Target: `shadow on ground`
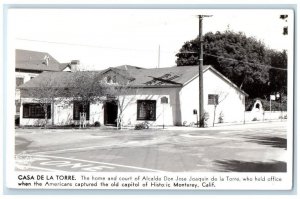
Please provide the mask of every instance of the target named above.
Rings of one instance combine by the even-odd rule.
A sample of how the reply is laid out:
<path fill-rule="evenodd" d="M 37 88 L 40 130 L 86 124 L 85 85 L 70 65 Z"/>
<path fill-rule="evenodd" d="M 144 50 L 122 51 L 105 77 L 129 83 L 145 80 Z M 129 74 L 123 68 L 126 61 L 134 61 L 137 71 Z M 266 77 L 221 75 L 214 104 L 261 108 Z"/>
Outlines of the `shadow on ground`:
<path fill-rule="evenodd" d="M 246 137 L 246 138 L 248 142 L 252 142 L 263 145 L 267 145 L 272 147 L 281 148 L 287 149 L 287 140 L 285 138 L 275 137 L 271 137 L 257 136 L 253 136 L 251 137 Z"/>
<path fill-rule="evenodd" d="M 33 142 L 26 139 L 18 137 L 16 137 L 15 142 L 15 153 L 17 154 L 25 150 L 27 147 L 28 146 Z"/>
<path fill-rule="evenodd" d="M 214 162 L 218 165 L 220 173 L 221 172 L 229 172 L 227 171 L 234 172 L 285 172 L 287 171 L 287 167 L 286 162 L 279 161 L 267 162 L 251 162 L 232 160 L 224 160 L 220 161 L 218 160 Z"/>

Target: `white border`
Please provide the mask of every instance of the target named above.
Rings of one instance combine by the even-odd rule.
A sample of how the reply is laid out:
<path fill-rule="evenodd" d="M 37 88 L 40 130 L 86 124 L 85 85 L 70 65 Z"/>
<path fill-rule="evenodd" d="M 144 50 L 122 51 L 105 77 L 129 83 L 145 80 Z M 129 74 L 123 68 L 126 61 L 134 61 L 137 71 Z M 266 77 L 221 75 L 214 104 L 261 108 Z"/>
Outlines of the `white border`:
<path fill-rule="evenodd" d="M 249 3 L 255 3 L 259 4 L 266 3 L 274 3 L 272 4 L 281 3 L 299 3 L 296 1 L 290 0 L 283 2 L 276 0 L 272 0 L 274 1 L 263 1 L 265 2 L 259 1 L 253 1 Z M 262 196 L 256 196 L 254 197 L 261 198 L 285 198 L 287 197 L 291 198 L 295 198 L 298 196 L 294 195 L 288 196 L 276 195 L 268 196 L 264 195 Z M 247 4 L 248 2 L 228 1 L 225 3 L 232 3 Z M 24 3 L 21 1 L 11 1 L 5 0 L 4 3 Z M 223 198 L 239 198 L 242 196 L 220 196 Z M 206 1 L 203 3 L 210 3 L 208 4 L 217 3 L 223 3 L 223 1 L 216 1 L 212 2 L 208 1 Z M 156 3 L 154 2 L 160 3 L 164 2 L 165 3 L 170 3 L 170 1 L 158 1 L 160 2 L 155 1 L 151 1 L 151 3 Z M 56 1 L 51 1 L 51 3 L 63 3 L 60 1 L 58 1 L 54 0 Z M 121 1 L 116 1 L 108 3 L 109 4 L 119 3 Z M 78 2 L 82 3 L 84 2 L 80 1 L 75 0 L 71 1 L 74 3 Z M 289 84 L 291 83 L 293 84 L 294 82 L 289 77 Z M 39 1 L 39 3 L 48 3 L 48 1 Z M 182 3 L 181 1 L 172 1 L 172 3 L 178 3 L 176 2 Z M 63 196 L 63 198 L 73 197 L 76 197 L 74 196 Z M 212 197 L 214 198 L 216 196 L 206 196 L 206 198 L 210 198 Z M 289 93 L 291 93 L 290 90 L 293 90 L 289 86 Z M 92 1 L 85 1 L 84 3 L 87 3 Z M 31 1 L 29 2 L 38 3 L 35 1 Z M 188 1 L 189 2 L 194 3 L 194 1 Z M 51 197 L 52 198 L 54 196 L 48 196 L 49 198 Z M 248 196 L 250 199 L 250 197 L 253 198 L 253 196 Z M 131 198 L 134 196 L 127 196 Z M 180 197 L 181 199 L 181 195 L 176 197 Z M 135 1 L 129 1 L 132 2 L 137 2 Z M 295 75 L 297 75 L 296 78 L 298 75 L 298 73 Z M 187 3 L 187 1 L 184 2 L 185 3 Z M 291 125 L 292 127 L 292 123 L 291 121 Z M 245 198 L 246 196 L 242 197 Z M 28 2 L 29 1 L 25 2 L 28 3 Z M 94 1 L 91 2 L 94 3 Z M 123 3 L 122 0 L 121 3 Z M 203 1 L 201 2 L 202 3 L 204 2 Z M 296 88 L 297 90 L 299 89 L 297 88 Z M 297 93 L 294 94 L 297 95 Z M 295 176 L 296 178 L 298 177 L 296 176 Z M 67 2 L 62 2 L 65 3 Z M 298 57 L 300 56 L 295 56 Z M 296 142 L 297 144 L 297 139 Z M 234 191 L 233 194 L 235 193 Z M 82 196 L 77 196 L 80 197 Z"/>

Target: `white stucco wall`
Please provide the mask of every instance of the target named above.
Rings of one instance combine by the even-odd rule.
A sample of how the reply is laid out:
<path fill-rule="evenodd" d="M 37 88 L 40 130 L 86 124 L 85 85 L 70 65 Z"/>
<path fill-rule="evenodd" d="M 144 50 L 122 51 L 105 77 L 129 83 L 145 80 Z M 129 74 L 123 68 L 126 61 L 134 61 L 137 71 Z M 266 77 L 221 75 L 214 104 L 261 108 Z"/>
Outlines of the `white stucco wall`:
<path fill-rule="evenodd" d="M 156 121 L 147 121 L 152 125 L 175 125 L 178 120 L 180 111 L 178 110 L 179 106 L 178 94 L 179 88 L 173 88 L 166 88 L 165 89 L 159 88 L 142 88 L 135 91 L 130 95 L 126 97 L 128 102 L 130 101 L 129 105 L 124 112 L 124 116 L 123 120 L 125 125 L 136 125 L 134 124 L 145 122 L 144 120 L 137 120 L 137 100 L 156 100 Z M 168 97 L 168 104 L 161 104 L 161 97 Z"/>
<path fill-rule="evenodd" d="M 241 93 L 230 84 L 221 78 L 209 69 L 203 73 L 203 88 L 204 108 L 205 112 L 208 112 L 209 116 L 208 125 L 211 126 L 213 122 L 214 109 L 214 105 L 208 105 L 208 94 L 215 94 L 219 95 L 219 100 L 225 98 L 217 107 L 215 117 L 215 123 L 218 123 L 218 118 L 221 111 L 223 114 L 223 122 L 240 122 L 244 120 L 245 98 Z M 192 81 L 182 88 L 180 92 L 181 109 L 182 117 L 182 124 L 188 125 L 192 123 L 196 123 L 197 119 L 196 115 L 193 115 L 193 109 L 197 109 L 198 114 L 199 102 L 198 98 L 199 94 L 199 81 L 198 77 Z"/>
<path fill-rule="evenodd" d="M 24 83 L 25 83 L 31 79 L 33 76 L 33 78 L 39 75 L 41 73 L 35 73 L 21 72 L 15 72 L 16 79 L 17 77 L 24 78 Z"/>
<path fill-rule="evenodd" d="M 204 94 L 205 98 L 204 97 L 205 110 L 209 112 L 210 118 L 209 123 L 212 124 L 214 107 L 213 105 L 208 105 L 208 94 L 219 94 L 219 101 L 222 100 L 217 107 L 216 112 L 215 122 L 218 123 L 218 118 L 221 111 L 223 114 L 223 118 L 224 122 L 240 122 L 244 121 L 245 101 L 245 96 L 235 88 L 229 83 L 221 78 L 220 78 L 214 73 L 210 69 L 204 73 L 204 80 L 207 85 L 204 90 Z"/>
<path fill-rule="evenodd" d="M 175 125 L 180 117 L 178 109 L 178 92 L 179 88 L 170 88 L 166 89 L 156 88 L 144 88 L 135 90 L 125 96 L 125 101 L 124 103 L 126 107 L 123 113 L 123 124 L 126 126 L 134 126 L 135 124 L 145 122 L 145 120 L 137 120 L 137 100 L 156 100 L 156 121 L 147 121 L 152 125 Z M 68 125 L 73 123 L 78 124 L 78 121 L 73 120 L 73 103 L 61 103 L 59 99 L 57 99 L 53 109 L 54 114 L 52 114 L 55 125 Z M 100 102 L 98 103 L 90 103 L 90 118 L 88 122 L 93 125 L 97 121 L 104 125 L 104 102 Z M 20 125 L 27 126 L 32 125 L 43 124 L 45 119 L 31 119 L 22 117 L 23 113 L 23 103 L 28 103 L 37 102 L 33 99 L 27 98 L 23 98 L 21 102 L 20 121 Z M 161 97 L 168 97 L 168 104 L 161 104 Z M 52 124 L 52 118 L 48 120 L 48 124 Z M 124 96 L 120 96 L 119 99 L 122 100 Z M 117 111 L 120 113 L 120 110 Z"/>
<path fill-rule="evenodd" d="M 43 118 L 39 119 L 27 118 L 23 118 L 23 104 L 26 103 L 35 103 L 37 102 L 33 99 L 29 98 L 23 98 L 21 99 L 20 116 L 20 126 L 43 126 L 45 122 L 45 119 Z M 47 124 L 51 124 L 52 120 L 50 119 L 48 119 L 47 122 Z"/>
<path fill-rule="evenodd" d="M 58 98 L 56 98 L 52 110 L 54 114 L 51 115 L 51 119 L 47 119 L 47 124 L 52 124 L 52 118 L 54 122 L 54 125 L 64 125 L 79 124 L 78 120 L 73 121 L 73 103 L 69 102 L 64 102 Z M 27 118 L 23 118 L 23 104 L 26 103 L 37 103 L 37 101 L 33 99 L 29 98 L 22 98 L 21 102 L 20 115 L 20 125 L 22 126 L 41 125 L 45 122 L 44 118 L 40 119 Z M 94 124 L 98 120 L 102 125 L 104 121 L 103 104 L 99 103 L 93 103 L 91 104 L 90 105 L 90 118 L 87 122 L 90 124 Z"/>
<path fill-rule="evenodd" d="M 19 72 L 15 72 L 15 78 L 22 78 L 24 79 L 24 83 L 25 83 L 30 80 L 30 79 L 35 77 L 39 75 L 39 73 L 35 73 Z M 15 100 L 20 100 L 20 90 L 16 88 L 15 96 Z"/>

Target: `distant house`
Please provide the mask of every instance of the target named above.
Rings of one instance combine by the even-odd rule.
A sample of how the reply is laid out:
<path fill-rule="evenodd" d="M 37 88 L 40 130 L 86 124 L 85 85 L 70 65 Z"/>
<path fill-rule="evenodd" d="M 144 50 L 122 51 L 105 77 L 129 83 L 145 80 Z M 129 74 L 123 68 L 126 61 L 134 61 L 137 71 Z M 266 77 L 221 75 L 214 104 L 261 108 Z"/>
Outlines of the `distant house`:
<path fill-rule="evenodd" d="M 43 123 L 45 112 L 40 108 L 36 102 L 37 97 L 28 91 L 41 87 L 43 81 L 53 82 L 47 87 L 65 90 L 57 98 L 55 103 L 48 104 L 48 124 L 63 125 L 78 124 L 82 112 L 86 113 L 86 118 L 89 124 L 93 124 L 98 121 L 102 125 L 114 125 L 121 110 L 118 103 L 113 103 L 112 99 L 121 100 L 113 95 L 106 95 L 98 102 L 93 101 L 86 104 L 85 109 L 80 97 L 79 97 L 67 104 L 63 104 L 60 100 L 61 97 L 72 98 L 68 93 L 68 89 L 74 88 L 78 83 L 75 76 L 89 76 L 81 84 L 87 83 L 86 89 L 93 87 L 98 88 L 96 84 L 105 82 L 107 86 L 113 87 L 121 85 L 126 81 L 128 88 L 128 92 L 121 94 L 127 107 L 122 112 L 123 116 L 122 123 L 125 126 L 132 126 L 139 123 L 147 122 L 151 125 L 157 126 L 166 125 L 195 125 L 198 120 L 199 93 L 198 72 L 198 66 L 190 66 L 146 69 L 142 68 L 124 65 L 119 67 L 109 68 L 103 71 L 77 72 L 46 72 L 21 86 L 22 91 L 21 100 L 21 125 L 37 125 Z M 213 123 L 224 122 L 244 122 L 245 100 L 247 94 L 218 72 L 211 66 L 204 66 L 203 70 L 204 94 L 204 108 L 207 113 L 208 119 L 207 123 L 210 127 Z M 92 85 L 91 79 L 95 80 Z"/>
<path fill-rule="evenodd" d="M 26 50 L 16 49 L 15 60 L 15 69 L 16 87 L 15 102 L 16 108 L 16 112 L 17 116 L 19 114 L 20 104 L 20 93 L 19 86 L 20 86 L 39 75 L 41 73 L 45 71 L 56 71 L 54 72 L 61 71 L 66 71 L 70 70 L 71 67 L 69 63 L 65 63 L 61 64 L 49 54 L 45 52 L 41 52 L 33 51 Z"/>

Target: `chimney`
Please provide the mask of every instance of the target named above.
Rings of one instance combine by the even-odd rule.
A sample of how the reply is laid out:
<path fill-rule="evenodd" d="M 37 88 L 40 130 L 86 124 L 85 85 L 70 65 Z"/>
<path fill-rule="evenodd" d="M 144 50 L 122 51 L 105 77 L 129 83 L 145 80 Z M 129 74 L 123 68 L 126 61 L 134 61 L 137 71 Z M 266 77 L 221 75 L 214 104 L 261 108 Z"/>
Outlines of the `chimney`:
<path fill-rule="evenodd" d="M 45 55 L 43 59 L 45 60 L 43 62 L 47 67 L 49 64 L 50 57 L 47 55 Z M 31 57 L 30 58 L 31 60 Z"/>
<path fill-rule="evenodd" d="M 71 66 L 71 72 L 77 72 L 78 70 L 79 64 L 80 66 L 80 61 L 78 60 L 72 60 L 70 64 Z"/>

